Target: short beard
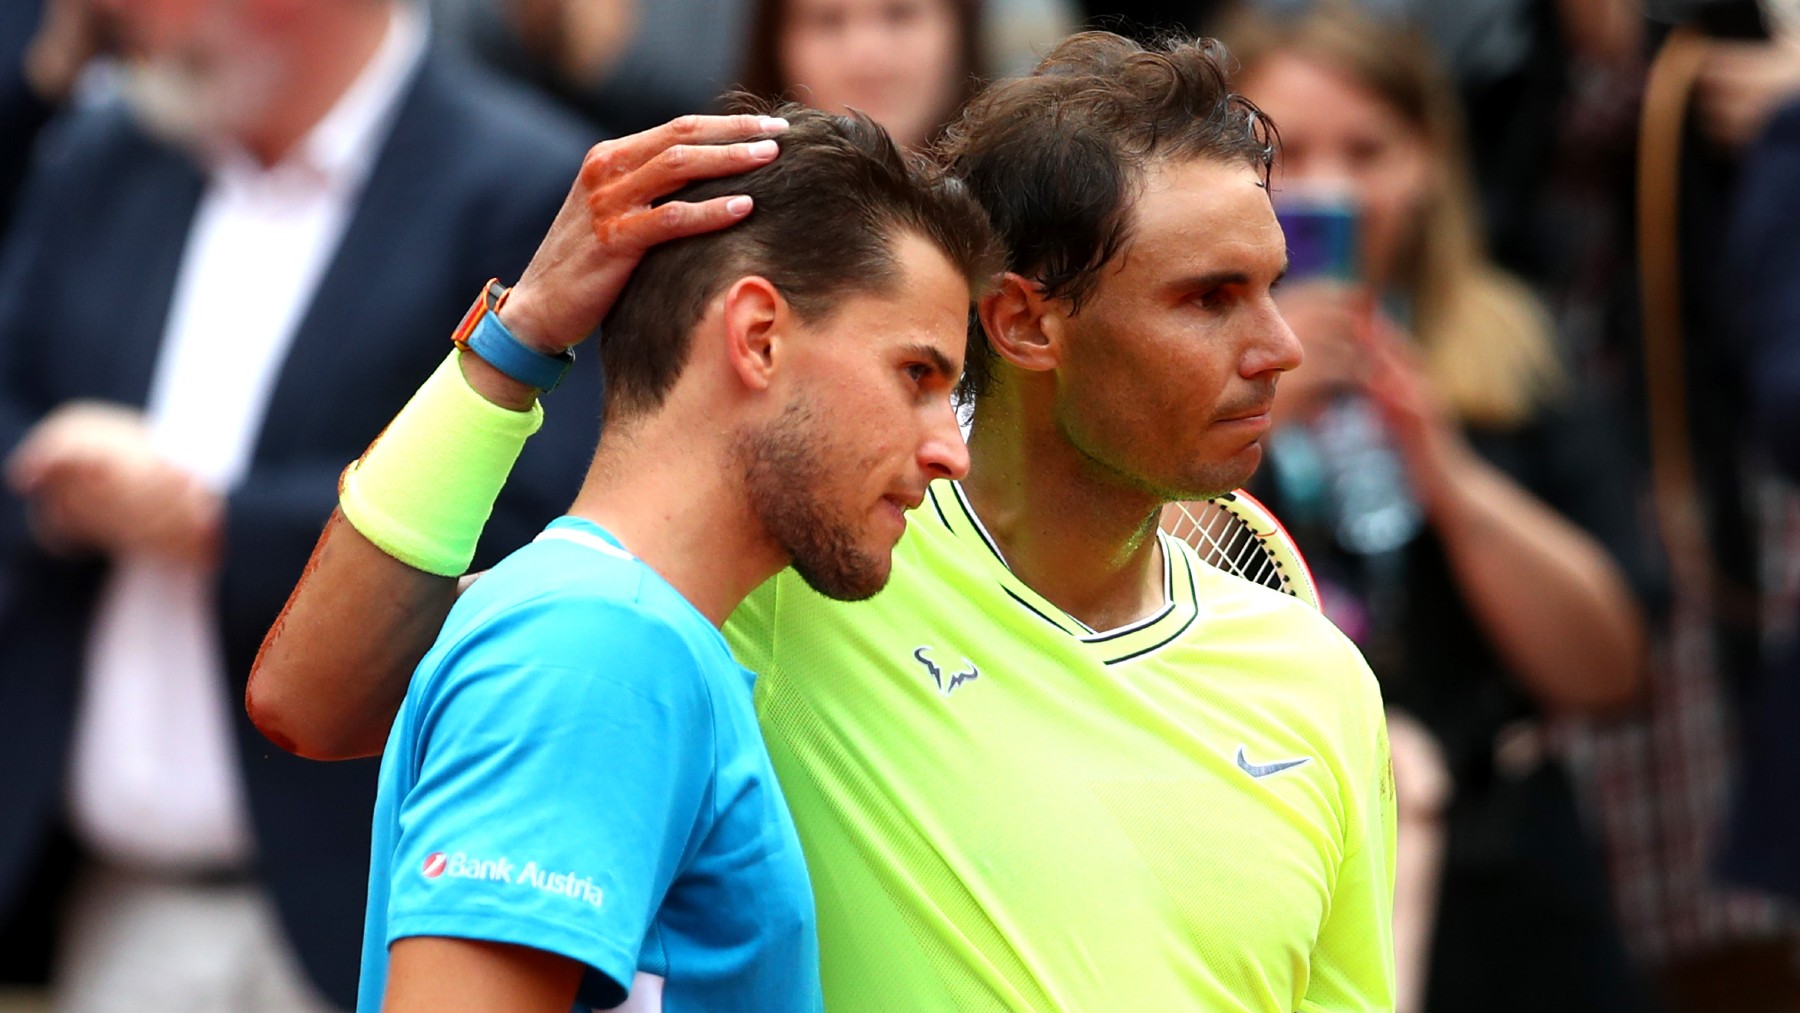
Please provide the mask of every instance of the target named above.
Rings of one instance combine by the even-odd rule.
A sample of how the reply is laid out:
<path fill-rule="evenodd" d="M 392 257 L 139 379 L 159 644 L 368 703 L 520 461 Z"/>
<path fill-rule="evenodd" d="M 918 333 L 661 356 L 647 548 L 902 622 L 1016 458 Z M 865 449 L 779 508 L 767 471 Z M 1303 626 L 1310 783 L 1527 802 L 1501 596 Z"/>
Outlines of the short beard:
<path fill-rule="evenodd" d="M 238 140 L 262 118 L 275 99 L 279 86 L 279 58 L 263 45 L 232 31 L 222 15 L 215 15 L 213 50 L 229 49 L 229 54 L 201 64 L 192 57 L 172 56 L 126 61 L 119 88 L 140 127 L 171 145 L 200 152 L 227 141 Z M 230 32 L 230 42 L 218 41 Z"/>
<path fill-rule="evenodd" d="M 821 498 L 832 483 L 830 460 L 852 460 L 854 455 L 832 455 L 832 439 L 827 427 L 817 424 L 810 406 L 797 401 L 786 408 L 781 416 L 760 430 L 742 437 L 737 448 L 751 510 L 768 534 L 790 558 L 792 567 L 813 590 L 836 601 L 859 601 L 872 596 L 886 584 L 891 567 L 891 556 L 871 554 L 858 546 L 853 528 Z"/>

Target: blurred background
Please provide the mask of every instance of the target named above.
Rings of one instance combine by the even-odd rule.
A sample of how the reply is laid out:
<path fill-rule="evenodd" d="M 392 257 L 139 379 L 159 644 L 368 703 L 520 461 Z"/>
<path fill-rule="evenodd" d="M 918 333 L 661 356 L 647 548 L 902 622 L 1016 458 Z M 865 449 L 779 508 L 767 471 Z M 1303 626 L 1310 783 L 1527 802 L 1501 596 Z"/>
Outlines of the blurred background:
<path fill-rule="evenodd" d="M 1272 187 L 1294 265 L 1278 297 L 1308 361 L 1285 381 L 1258 491 L 1287 522 L 1317 571 L 1327 613 L 1365 649 L 1390 704 L 1402 833 L 1397 935 L 1404 1011 L 1800 1011 L 1800 496 L 1800 0 L 0 0 L 0 441 L 9 455 L 0 525 L 0 1011 L 158 1009 L 152 982 L 190 976 L 231 982 L 219 1010 L 344 1009 L 354 980 L 373 768 L 292 762 L 255 735 L 240 713 L 249 656 L 297 576 L 335 493 L 335 475 L 412 389 L 376 381 L 325 399 L 320 375 L 422 376 L 483 279 L 520 271 L 589 143 L 707 110 L 730 88 L 872 114 L 905 146 L 925 152 L 980 82 L 1027 71 L 1051 43 L 1080 28 L 1219 36 L 1238 61 L 1237 87 L 1276 122 L 1283 144 Z M 1482 562 L 1483 534 L 1440 523 L 1438 503 L 1469 482 L 1512 505 L 1573 561 L 1560 581 L 1600 590 L 1601 614 L 1574 631 L 1551 588 Z M 517 533 L 572 495 L 578 434 L 521 465 Z"/>

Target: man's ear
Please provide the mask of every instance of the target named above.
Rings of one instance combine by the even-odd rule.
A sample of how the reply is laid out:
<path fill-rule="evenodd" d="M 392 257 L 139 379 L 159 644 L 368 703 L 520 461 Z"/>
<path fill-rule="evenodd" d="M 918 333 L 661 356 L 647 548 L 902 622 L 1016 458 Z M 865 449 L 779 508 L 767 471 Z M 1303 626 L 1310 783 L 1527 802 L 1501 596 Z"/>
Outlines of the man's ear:
<path fill-rule="evenodd" d="M 766 390 L 773 381 L 773 372 L 783 352 L 782 340 L 792 320 L 791 308 L 772 283 L 760 276 L 747 276 L 734 283 L 723 296 L 723 317 L 728 361 L 732 370 L 745 386 L 755 390 Z"/>
<path fill-rule="evenodd" d="M 1063 355 L 1064 301 L 1044 296 L 1035 282 L 1014 272 L 1005 272 L 998 276 L 991 291 L 978 302 L 977 311 L 990 345 L 1001 358 L 1020 369 L 1040 372 L 1055 369 Z"/>

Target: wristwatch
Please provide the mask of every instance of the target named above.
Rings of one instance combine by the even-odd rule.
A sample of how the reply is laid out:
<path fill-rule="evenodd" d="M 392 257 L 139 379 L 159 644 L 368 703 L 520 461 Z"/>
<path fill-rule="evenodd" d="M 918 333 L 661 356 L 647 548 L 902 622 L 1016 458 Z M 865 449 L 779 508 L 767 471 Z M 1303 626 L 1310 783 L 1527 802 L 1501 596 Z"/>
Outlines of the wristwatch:
<path fill-rule="evenodd" d="M 453 343 L 465 351 L 473 353 L 511 379 L 544 392 L 553 391 L 574 360 L 573 350 L 567 349 L 555 356 L 548 355 L 527 346 L 508 330 L 497 315 L 510 290 L 496 279 L 490 279 L 453 333 Z"/>

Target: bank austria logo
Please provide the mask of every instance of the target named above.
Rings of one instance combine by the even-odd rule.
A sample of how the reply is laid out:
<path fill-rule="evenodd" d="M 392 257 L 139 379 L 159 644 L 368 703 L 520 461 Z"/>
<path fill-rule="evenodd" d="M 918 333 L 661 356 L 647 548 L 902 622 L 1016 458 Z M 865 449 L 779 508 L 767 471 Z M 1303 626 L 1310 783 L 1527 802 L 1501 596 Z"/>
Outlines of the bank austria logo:
<path fill-rule="evenodd" d="M 554 872 L 532 860 L 519 867 L 506 857 L 479 859 L 460 851 L 452 853 L 434 852 L 425 859 L 421 872 L 425 878 L 433 880 L 443 877 L 500 884 L 520 888 L 531 889 L 579 900 L 595 908 L 601 908 L 604 900 L 603 890 L 590 878 L 572 872 Z"/>

